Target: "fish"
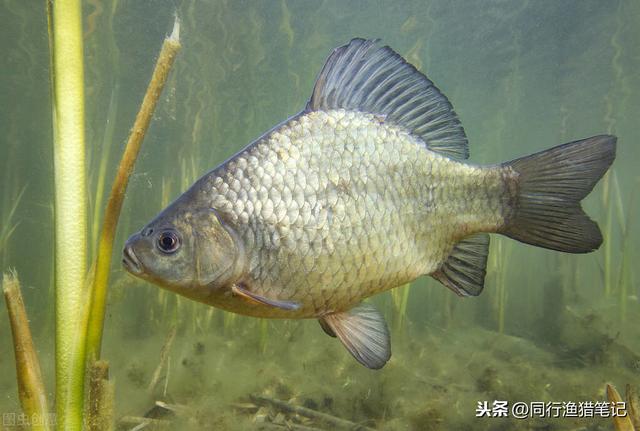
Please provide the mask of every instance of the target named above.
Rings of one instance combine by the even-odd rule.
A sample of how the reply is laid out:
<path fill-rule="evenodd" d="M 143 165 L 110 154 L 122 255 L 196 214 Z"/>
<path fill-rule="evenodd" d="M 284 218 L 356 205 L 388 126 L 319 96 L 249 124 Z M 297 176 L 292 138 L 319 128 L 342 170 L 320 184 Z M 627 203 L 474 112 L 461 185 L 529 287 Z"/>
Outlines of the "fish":
<path fill-rule="evenodd" d="M 125 243 L 122 263 L 129 273 L 186 297 L 234 313 L 262 318 L 317 319 L 325 333 L 338 339 L 357 361 L 371 369 L 381 369 L 391 358 L 390 333 L 383 315 L 365 298 L 408 283 L 423 275 L 431 276 L 459 296 L 478 296 L 484 288 L 490 234 L 501 234 L 527 244 L 568 253 L 587 253 L 598 249 L 603 240 L 599 227 L 582 209 L 581 203 L 614 161 L 617 137 L 610 135 L 593 136 L 500 164 L 480 165 L 469 163 L 468 141 L 462 125 L 448 98 L 423 74 L 387 45 L 382 47 L 379 41 L 356 38 L 332 51 L 316 79 L 312 94 L 302 111 L 279 124 L 202 177 Z"/>

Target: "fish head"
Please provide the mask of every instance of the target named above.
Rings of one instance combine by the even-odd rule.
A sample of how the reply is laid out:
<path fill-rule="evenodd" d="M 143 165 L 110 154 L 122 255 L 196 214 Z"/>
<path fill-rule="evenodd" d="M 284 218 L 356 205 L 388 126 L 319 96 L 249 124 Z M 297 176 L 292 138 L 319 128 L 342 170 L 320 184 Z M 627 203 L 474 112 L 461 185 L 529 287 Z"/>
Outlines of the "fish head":
<path fill-rule="evenodd" d="M 231 285 L 242 271 L 244 264 L 242 244 L 237 234 L 220 216 L 216 210 L 211 208 L 204 208 L 196 210 L 186 209 L 178 205 L 172 205 L 166 209 L 139 232 L 134 234 L 127 240 L 123 252 L 123 265 L 131 274 L 193 299 L 205 300 L 214 291 Z"/>

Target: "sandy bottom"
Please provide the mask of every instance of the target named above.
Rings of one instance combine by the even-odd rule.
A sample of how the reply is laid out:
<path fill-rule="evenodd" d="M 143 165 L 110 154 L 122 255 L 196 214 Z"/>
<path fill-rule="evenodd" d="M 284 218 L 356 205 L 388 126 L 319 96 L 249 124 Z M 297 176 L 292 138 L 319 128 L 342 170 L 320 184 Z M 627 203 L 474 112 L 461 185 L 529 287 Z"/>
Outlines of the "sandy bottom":
<path fill-rule="evenodd" d="M 510 402 L 596 402 L 606 400 L 605 384 L 610 381 L 623 392 L 626 384 L 640 384 L 640 358 L 635 355 L 638 346 L 627 347 L 619 334 L 609 334 L 602 320 L 586 313 L 573 313 L 552 344 L 494 332 L 471 324 L 458 324 L 447 328 L 407 322 L 400 328 L 392 326 L 393 357 L 381 371 L 371 371 L 359 365 L 336 340 L 325 335 L 315 321 L 275 321 L 236 317 L 217 311 L 208 315 L 207 330 L 200 328 L 204 320 L 156 319 L 151 326 L 142 314 L 117 314 L 118 306 L 110 314 L 107 337 L 103 355 L 110 362 L 111 376 L 115 384 L 117 429 L 154 429 L 151 425 L 141 426 L 137 418 L 145 416 L 168 422 L 154 422 L 155 429 L 216 430 L 315 430 L 354 429 L 408 430 L 612 430 L 611 418 L 476 418 L 478 401 L 506 400 Z M 9 342 L 0 347 L 0 412 L 19 412 L 12 350 Z M 52 337 L 37 336 L 48 388 L 52 388 Z M 161 367 L 163 346 L 174 324 L 178 328 Z M 307 411 L 292 413 L 286 409 L 302 407 L 332 416 L 319 419 Z M 283 400 L 287 405 L 273 406 L 268 400 Z M 176 315 L 191 315 L 187 307 Z M 360 425 L 338 424 L 341 419 Z M 154 406 L 157 401 L 168 403 L 164 407 Z M 3 325 L 0 331 L 8 336 L 8 329 Z M 149 388 L 155 375 L 156 384 Z"/>
<path fill-rule="evenodd" d="M 551 418 L 476 418 L 477 401 L 488 401 L 490 406 L 494 400 L 562 402 L 605 401 L 605 382 L 612 382 L 622 389 L 626 383 L 639 383 L 639 366 L 615 340 L 600 340 L 593 334 L 593 343 L 569 345 L 560 350 L 538 345 L 525 339 L 501 334 L 475 327 L 457 327 L 448 329 L 407 327 L 393 335 L 393 358 L 381 371 L 367 370 L 352 359 L 337 341 L 324 335 L 316 322 L 262 321 L 238 317 L 231 327 L 217 333 L 191 335 L 178 332 L 168 355 L 167 363 L 155 388 L 149 392 L 148 385 L 158 364 L 164 340 L 159 334 L 127 343 L 120 355 L 110 354 L 116 385 L 118 416 L 130 415 L 141 416 L 148 412 L 157 400 L 182 406 L 175 413 L 157 408 L 149 414 L 171 420 L 182 429 L 287 429 L 285 424 L 301 424 L 314 429 L 336 429 L 337 425 L 287 412 L 284 407 L 260 406 L 264 401 L 250 396 L 286 401 L 290 405 L 304 407 L 375 429 L 390 430 L 518 430 L 522 429 L 587 430 L 613 429 L 611 419 Z"/>

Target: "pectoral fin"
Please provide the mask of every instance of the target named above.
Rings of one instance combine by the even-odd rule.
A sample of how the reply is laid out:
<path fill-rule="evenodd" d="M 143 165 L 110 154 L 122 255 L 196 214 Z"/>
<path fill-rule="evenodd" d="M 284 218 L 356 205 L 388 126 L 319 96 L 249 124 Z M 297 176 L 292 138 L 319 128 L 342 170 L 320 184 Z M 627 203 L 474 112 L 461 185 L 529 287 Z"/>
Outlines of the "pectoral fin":
<path fill-rule="evenodd" d="M 300 304 L 294 301 L 270 299 L 247 290 L 245 286 L 241 284 L 234 284 L 231 289 L 234 294 L 253 302 L 286 310 L 296 310 L 300 308 Z"/>
<path fill-rule="evenodd" d="M 348 311 L 325 315 L 320 320 L 320 324 L 327 334 L 336 336 L 359 363 L 371 369 L 381 369 L 389 359 L 391 355 L 389 330 L 383 317 L 372 305 L 362 304 Z"/>

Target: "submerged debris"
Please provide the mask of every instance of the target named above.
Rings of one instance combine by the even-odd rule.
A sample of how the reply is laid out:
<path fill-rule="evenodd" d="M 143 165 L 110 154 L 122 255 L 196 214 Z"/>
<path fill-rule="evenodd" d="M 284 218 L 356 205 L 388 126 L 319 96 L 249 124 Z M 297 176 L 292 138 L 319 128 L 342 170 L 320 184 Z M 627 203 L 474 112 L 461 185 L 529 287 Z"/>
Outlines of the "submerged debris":
<path fill-rule="evenodd" d="M 169 353 L 173 344 L 175 338 L 176 332 L 176 328 L 174 325 L 169 331 L 167 335 L 164 343 L 161 349 L 159 362 L 155 370 L 152 378 L 147 388 L 148 393 L 153 393 L 157 385 L 160 380 L 162 371 L 166 364 L 167 371 L 165 377 L 165 382 L 168 382 L 169 376 Z M 166 396 L 166 390 L 164 394 Z"/>
<path fill-rule="evenodd" d="M 257 405 L 264 407 L 268 407 L 276 412 L 276 414 L 271 422 L 276 425 L 285 424 L 287 427 L 294 424 L 293 421 L 299 421 L 298 416 L 311 420 L 313 425 L 321 425 L 330 426 L 330 429 L 350 431 L 374 431 L 373 428 L 344 419 L 307 407 L 301 406 L 284 401 L 264 396 L 256 395 L 250 395 L 251 401 Z M 266 415 L 266 410 L 260 408 L 255 416 L 261 415 L 264 423 L 272 415 Z M 305 429 L 315 429 L 306 427 Z M 303 429 L 298 427 L 297 429 Z"/>
<path fill-rule="evenodd" d="M 171 404 L 159 400 L 142 416 L 134 416 L 128 415 L 121 418 L 118 424 L 120 429 L 125 429 L 129 431 L 150 430 L 156 430 L 175 429 L 178 420 L 182 420 L 181 424 L 192 421 L 195 416 L 193 410 L 187 406 L 176 404 Z"/>
<path fill-rule="evenodd" d="M 171 421 L 137 416 L 125 416 L 120 419 L 119 424 L 119 429 L 131 431 L 150 430 L 166 430 L 170 429 Z"/>

